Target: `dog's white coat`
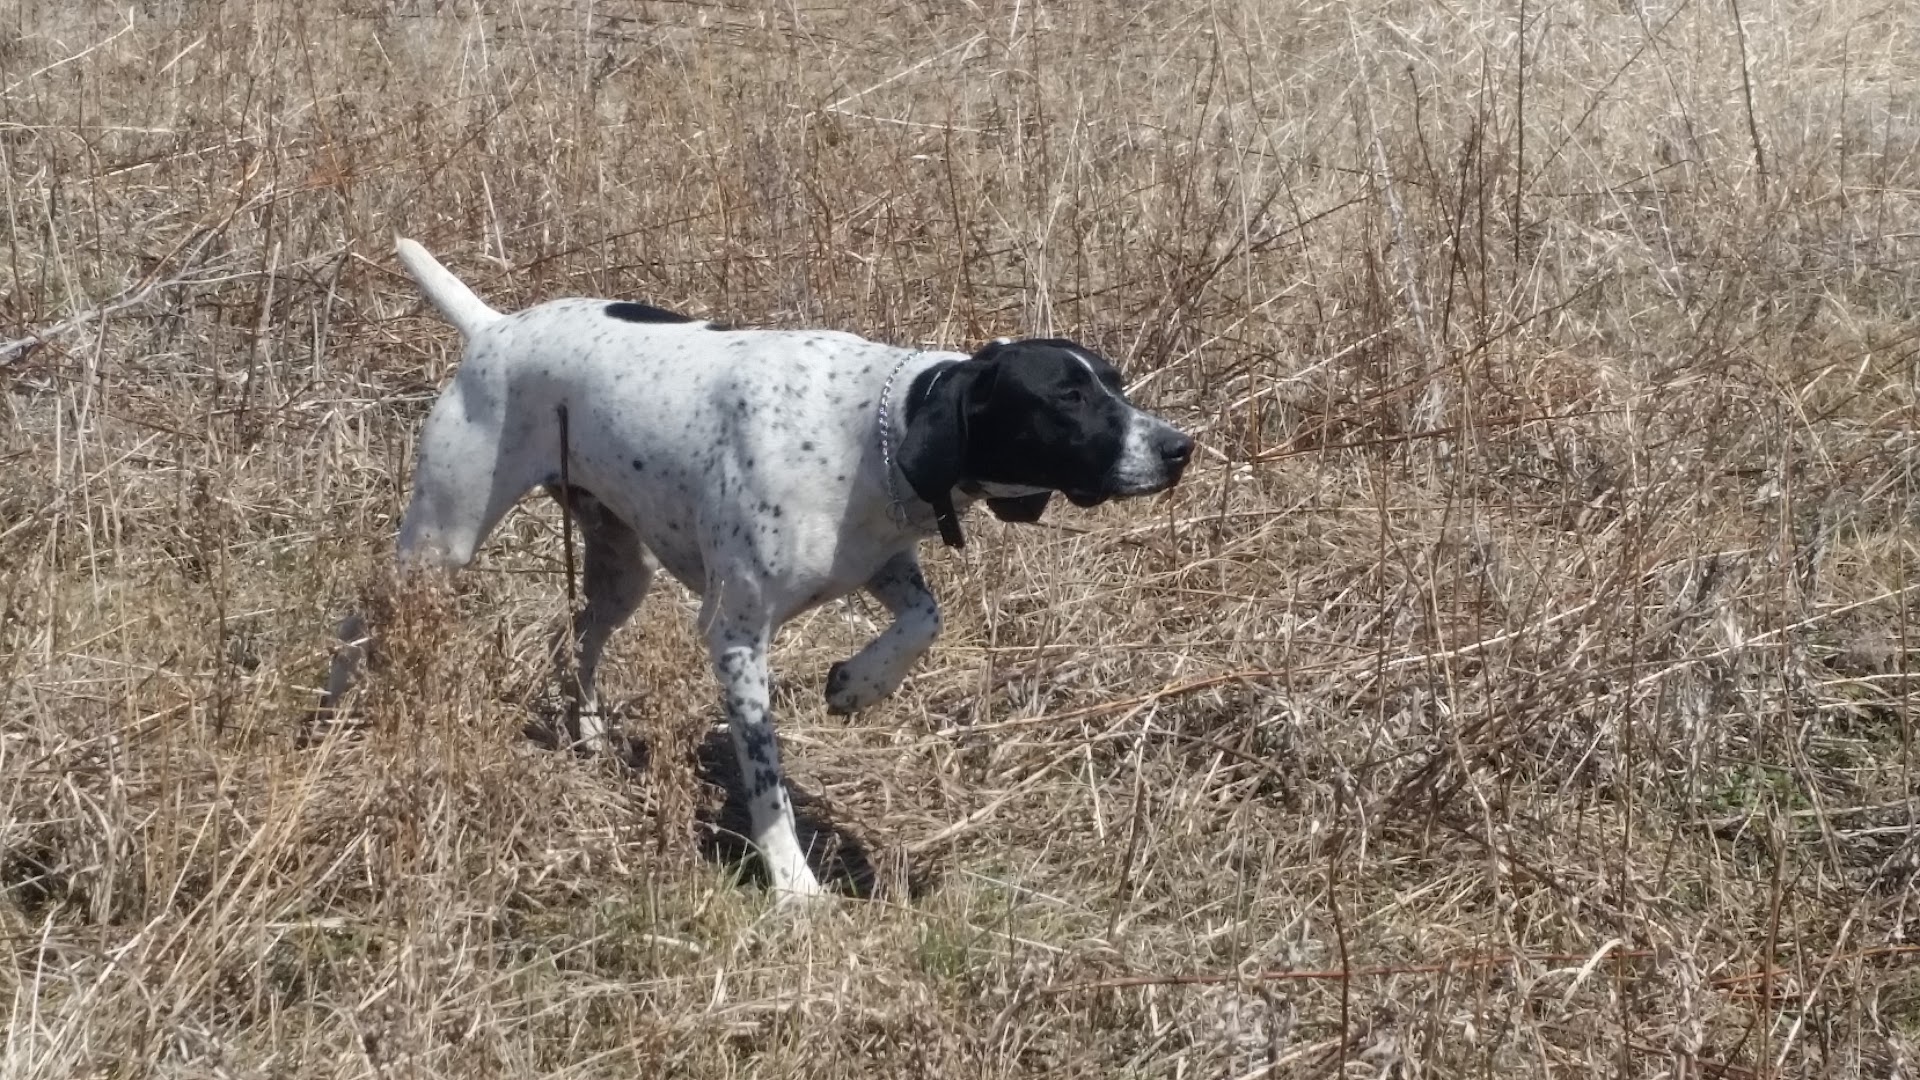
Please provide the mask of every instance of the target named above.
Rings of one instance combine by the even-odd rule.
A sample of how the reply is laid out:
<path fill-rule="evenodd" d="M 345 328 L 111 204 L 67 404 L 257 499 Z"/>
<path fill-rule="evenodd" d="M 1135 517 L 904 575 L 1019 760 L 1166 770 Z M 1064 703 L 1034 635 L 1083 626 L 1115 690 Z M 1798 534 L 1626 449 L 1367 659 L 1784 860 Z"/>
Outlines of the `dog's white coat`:
<path fill-rule="evenodd" d="M 806 896 L 821 889 L 798 842 L 769 712 L 768 644 L 782 621 L 823 602 L 865 587 L 895 616 L 891 626 L 828 676 L 827 700 L 833 712 L 855 712 L 889 695 L 941 630 L 938 606 L 923 580 L 913 549 L 935 529 L 932 514 L 895 468 L 889 484 L 877 423 L 882 390 L 891 382 L 889 412 L 903 418 L 908 388 L 921 370 L 965 354 L 901 349 L 839 332 L 720 330 L 701 322 L 640 322 L 611 317 L 605 300 L 558 300 L 506 316 L 490 307 L 418 245 L 401 238 L 398 255 L 429 298 L 466 339 L 463 363 L 424 424 L 413 489 L 397 543 L 404 564 L 451 569 L 464 566 L 507 510 L 531 489 L 560 481 L 560 412 L 567 411 L 571 499 L 584 541 L 585 607 L 574 628 L 583 734 L 601 738 L 593 676 L 608 637 L 640 604 L 659 565 L 704 598 L 700 622 L 724 696 L 727 721 L 748 787 L 751 836 L 779 892 Z M 1117 472 L 1142 491 L 1169 483 L 1148 446 L 1159 419 L 1134 410 Z M 357 615 L 345 623 L 327 688 L 329 703 L 342 700 L 362 659 L 365 627 Z M 889 492 L 909 493 L 897 507 Z"/>

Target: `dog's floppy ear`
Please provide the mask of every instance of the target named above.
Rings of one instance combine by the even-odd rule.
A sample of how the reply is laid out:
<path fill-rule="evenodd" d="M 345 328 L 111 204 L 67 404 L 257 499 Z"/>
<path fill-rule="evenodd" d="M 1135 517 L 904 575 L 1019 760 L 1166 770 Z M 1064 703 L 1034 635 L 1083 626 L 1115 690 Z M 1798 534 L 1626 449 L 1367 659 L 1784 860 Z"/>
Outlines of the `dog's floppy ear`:
<path fill-rule="evenodd" d="M 1045 509 L 1051 496 L 1051 492 L 1041 492 L 1032 495 L 1013 497 L 989 498 L 985 500 L 990 511 L 1003 522 L 1030 524 L 1038 521 Z"/>
<path fill-rule="evenodd" d="M 1011 523 L 1031 524 L 1039 520 L 1051 497 L 1051 492 L 1040 492 L 1032 495 L 1009 497 L 989 497 L 985 501 L 990 511 L 1000 520 Z M 980 361 L 992 361 L 1002 349 L 1014 343 L 1013 339 L 1002 337 L 991 342 L 976 353 L 974 359 Z"/>
<path fill-rule="evenodd" d="M 916 494 L 933 507 L 943 543 L 959 549 L 965 544 L 951 492 L 963 479 L 967 454 L 969 398 L 983 370 L 969 363 L 960 363 L 937 375 L 927 396 L 909 420 L 898 453 L 898 465 Z"/>

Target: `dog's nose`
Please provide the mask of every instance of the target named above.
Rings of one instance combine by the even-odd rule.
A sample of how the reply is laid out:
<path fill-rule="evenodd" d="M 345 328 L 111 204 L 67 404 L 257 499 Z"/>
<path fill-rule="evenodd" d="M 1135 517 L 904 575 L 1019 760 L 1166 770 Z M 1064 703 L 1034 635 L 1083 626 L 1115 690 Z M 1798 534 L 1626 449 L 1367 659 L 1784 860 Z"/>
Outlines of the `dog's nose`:
<path fill-rule="evenodd" d="M 1159 451 L 1165 465 L 1176 474 L 1184 468 L 1190 459 L 1194 446 L 1193 438 L 1174 430 L 1160 444 Z"/>

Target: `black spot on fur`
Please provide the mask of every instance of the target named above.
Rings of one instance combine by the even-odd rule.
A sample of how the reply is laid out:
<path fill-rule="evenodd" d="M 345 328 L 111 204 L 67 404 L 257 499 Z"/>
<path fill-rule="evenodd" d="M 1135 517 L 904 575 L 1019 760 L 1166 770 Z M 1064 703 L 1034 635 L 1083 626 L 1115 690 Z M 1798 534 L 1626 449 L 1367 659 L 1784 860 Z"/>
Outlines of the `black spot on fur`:
<path fill-rule="evenodd" d="M 774 737 L 770 728 L 763 725 L 756 725 L 745 728 L 741 735 L 741 740 L 745 745 L 750 756 L 757 760 L 764 760 L 767 749 L 774 743 Z"/>
<path fill-rule="evenodd" d="M 607 304 L 604 310 L 607 315 L 613 318 L 628 322 L 646 324 L 681 324 L 696 321 L 688 316 L 648 304 L 631 302 L 613 302 Z"/>

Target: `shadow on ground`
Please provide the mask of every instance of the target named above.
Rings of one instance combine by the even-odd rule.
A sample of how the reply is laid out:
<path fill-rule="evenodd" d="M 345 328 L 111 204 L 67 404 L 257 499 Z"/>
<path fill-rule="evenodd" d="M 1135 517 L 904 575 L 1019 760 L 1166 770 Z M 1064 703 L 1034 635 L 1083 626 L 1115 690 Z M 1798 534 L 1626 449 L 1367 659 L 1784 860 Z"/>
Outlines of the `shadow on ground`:
<path fill-rule="evenodd" d="M 903 848 L 876 842 L 853 824 L 837 818 L 830 802 L 787 778 L 794 805 L 798 838 L 817 877 L 827 889 L 854 898 L 894 902 L 917 900 L 928 893 L 933 883 L 925 868 L 913 868 Z M 737 871 L 744 880 L 764 888 L 767 884 L 764 868 L 746 839 L 749 825 L 746 788 L 729 735 L 723 726 L 711 725 L 694 754 L 694 776 L 723 794 L 717 802 L 711 801 L 696 815 L 702 857 Z M 548 750 L 563 746 L 564 718 L 559 709 L 543 709 L 525 729 L 526 736 Z M 642 778 L 650 771 L 655 754 L 644 735 L 620 734 L 622 762 L 631 777 Z M 633 726 L 616 722 L 616 726 L 629 733 Z"/>

